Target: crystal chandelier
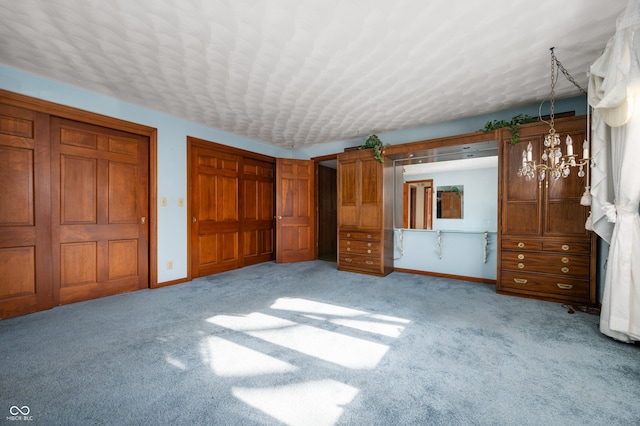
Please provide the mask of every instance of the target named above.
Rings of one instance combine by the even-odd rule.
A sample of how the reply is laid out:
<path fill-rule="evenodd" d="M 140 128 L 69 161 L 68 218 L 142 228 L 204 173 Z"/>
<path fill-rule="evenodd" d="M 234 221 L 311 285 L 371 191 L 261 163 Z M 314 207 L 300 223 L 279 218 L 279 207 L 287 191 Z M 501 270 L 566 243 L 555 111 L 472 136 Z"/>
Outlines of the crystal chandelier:
<path fill-rule="evenodd" d="M 550 48 L 551 56 L 551 78 L 549 134 L 545 135 L 544 150 L 541 157 L 541 163 L 537 164 L 532 157 L 533 147 L 531 141 L 522 154 L 522 164 L 517 173 L 519 177 L 525 177 L 528 181 L 537 178 L 542 182 L 549 174 L 555 181 L 561 177 L 566 178 L 570 175 L 571 167 L 579 167 L 577 175 L 581 178 L 585 176 L 584 168 L 589 162 L 589 143 L 586 139 L 582 145 L 582 158 L 578 160 L 578 155 L 574 154 L 574 147 L 572 137 L 567 135 L 565 142 L 566 148 L 566 154 L 562 153 L 560 136 L 554 128 L 554 97 L 557 78 L 557 69 L 561 70 L 567 79 L 580 89 L 582 93 L 586 95 L 585 91 L 579 86 L 557 59 L 554 53 L 554 47 Z"/>

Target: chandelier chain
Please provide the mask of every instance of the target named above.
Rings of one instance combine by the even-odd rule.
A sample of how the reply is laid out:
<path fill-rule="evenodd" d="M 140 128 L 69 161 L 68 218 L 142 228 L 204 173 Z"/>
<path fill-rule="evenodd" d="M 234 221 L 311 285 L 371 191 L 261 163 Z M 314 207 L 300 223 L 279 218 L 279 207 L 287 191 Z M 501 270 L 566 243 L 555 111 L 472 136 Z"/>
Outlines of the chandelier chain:
<path fill-rule="evenodd" d="M 557 58 L 554 53 L 554 48 L 551 48 L 551 52 L 552 60 L 556 64 L 558 68 L 563 74 L 567 79 L 570 82 L 584 95 L 587 95 L 587 93 L 575 80 L 561 63 Z M 553 71 L 553 64 L 552 66 L 552 73 Z"/>
<path fill-rule="evenodd" d="M 550 106 L 550 127 L 551 127 L 550 131 L 554 130 L 554 101 L 555 87 L 557 79 L 557 75 L 555 67 L 557 60 L 554 53 L 554 49 L 552 46 L 551 51 L 551 70 L 550 74 L 551 78 Z"/>

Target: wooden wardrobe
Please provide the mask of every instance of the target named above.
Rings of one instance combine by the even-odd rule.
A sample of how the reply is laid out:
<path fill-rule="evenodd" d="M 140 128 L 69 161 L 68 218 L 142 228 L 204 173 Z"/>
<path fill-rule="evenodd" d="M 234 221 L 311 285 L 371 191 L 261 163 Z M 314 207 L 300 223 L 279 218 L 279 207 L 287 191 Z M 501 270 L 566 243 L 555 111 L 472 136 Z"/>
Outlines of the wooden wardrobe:
<path fill-rule="evenodd" d="M 522 162 L 522 153 L 530 141 L 533 146 L 533 159 L 539 162 L 544 148 L 543 142 L 550 129 L 549 125 L 543 122 L 521 125 L 519 143 L 512 144 L 510 131 L 504 129 L 500 131 L 499 201 L 498 260 L 497 289 L 498 293 L 565 303 L 592 305 L 596 303 L 596 237 L 594 233 L 586 230 L 585 225 L 590 207 L 581 205 L 580 201 L 587 184 L 587 177 L 577 177 L 577 168 L 572 168 L 570 177 L 556 180 L 549 176 L 544 180 L 528 180 L 517 175 Z M 556 119 L 554 127 L 562 139 L 562 150 L 566 153 L 565 138 L 569 134 L 576 145 L 581 147 L 586 138 L 587 124 L 585 116 Z"/>
<path fill-rule="evenodd" d="M 337 169 L 338 237 L 338 252 L 337 261 L 339 270 L 385 276 L 393 270 L 393 254 L 392 203 L 393 192 L 391 159 L 381 163 L 373 157 L 373 153 L 371 149 L 349 151 L 338 155 Z"/>

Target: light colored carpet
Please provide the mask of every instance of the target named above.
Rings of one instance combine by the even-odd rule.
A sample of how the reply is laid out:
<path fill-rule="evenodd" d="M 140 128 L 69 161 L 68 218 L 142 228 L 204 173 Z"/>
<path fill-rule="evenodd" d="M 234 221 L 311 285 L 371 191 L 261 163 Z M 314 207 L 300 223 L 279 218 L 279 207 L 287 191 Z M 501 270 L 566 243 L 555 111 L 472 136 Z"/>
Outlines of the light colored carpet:
<path fill-rule="evenodd" d="M 0 321 L 0 421 L 15 425 L 27 406 L 31 424 L 54 425 L 167 425 L 182 424 L 227 425 L 625 425 L 640 424 L 640 346 L 616 342 L 598 333 L 598 316 L 580 312 L 570 314 L 560 304 L 496 295 L 494 286 L 400 273 L 381 278 L 336 271 L 335 263 L 319 261 L 290 264 L 265 263 L 157 290 L 146 290 L 60 307 L 48 311 Z"/>

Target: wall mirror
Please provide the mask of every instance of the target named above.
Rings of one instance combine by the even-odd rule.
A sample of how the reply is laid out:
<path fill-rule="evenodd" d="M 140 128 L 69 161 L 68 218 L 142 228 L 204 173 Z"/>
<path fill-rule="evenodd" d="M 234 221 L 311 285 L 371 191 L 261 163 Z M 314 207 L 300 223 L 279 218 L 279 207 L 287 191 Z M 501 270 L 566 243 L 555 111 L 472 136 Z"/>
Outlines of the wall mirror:
<path fill-rule="evenodd" d="M 426 149 L 394 156 L 394 227 L 403 229 L 430 230 L 495 231 L 497 227 L 497 141 L 483 141 L 472 143 Z"/>
<path fill-rule="evenodd" d="M 451 185 L 449 186 L 440 186 L 436 187 L 436 203 L 437 219 L 462 219 L 463 215 L 464 185 Z"/>

